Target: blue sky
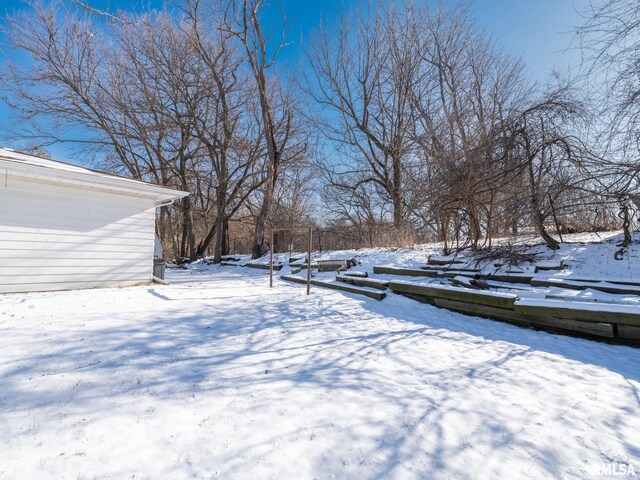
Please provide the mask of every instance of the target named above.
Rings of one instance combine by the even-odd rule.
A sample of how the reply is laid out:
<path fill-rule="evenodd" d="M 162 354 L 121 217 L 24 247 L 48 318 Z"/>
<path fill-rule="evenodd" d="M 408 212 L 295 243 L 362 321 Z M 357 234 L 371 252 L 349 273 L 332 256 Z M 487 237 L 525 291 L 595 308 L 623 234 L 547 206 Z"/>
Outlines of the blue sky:
<path fill-rule="evenodd" d="M 531 77 L 543 82 L 553 68 L 565 72 L 570 64 L 577 65 L 581 57 L 577 50 L 567 50 L 572 40 L 571 29 L 584 21 L 580 14 L 588 6 L 589 0 L 477 0 L 471 4 L 479 25 L 498 40 L 507 52 L 515 56 L 522 56 Z M 322 17 L 329 19 L 334 18 L 343 8 L 348 10 L 357 4 L 358 0 L 325 0 L 321 1 L 299 0 L 279 0 L 287 16 L 289 44 L 283 54 L 287 62 L 296 63 L 303 55 L 303 43 Z M 162 6 L 162 1 L 133 2 L 125 0 L 90 0 L 89 4 L 113 10 L 120 8 L 133 8 L 138 10 L 149 4 L 155 7 Z M 73 161 L 69 146 L 54 146 L 49 149 L 56 159 Z M 0 11 L 4 12 L 22 8 L 21 0 L 0 0 Z M 10 124 L 12 115 L 9 107 L 0 100 L 1 124 Z M 0 145 L 11 147 L 11 143 L 0 131 Z M 274 12 L 277 8 L 277 2 L 273 1 L 270 6 Z"/>

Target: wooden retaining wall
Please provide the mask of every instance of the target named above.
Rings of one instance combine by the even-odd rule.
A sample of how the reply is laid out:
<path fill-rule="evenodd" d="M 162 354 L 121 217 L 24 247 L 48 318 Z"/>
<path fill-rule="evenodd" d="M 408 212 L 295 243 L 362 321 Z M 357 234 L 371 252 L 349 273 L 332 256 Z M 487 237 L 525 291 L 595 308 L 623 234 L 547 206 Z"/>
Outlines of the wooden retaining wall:
<path fill-rule="evenodd" d="M 367 289 L 341 282 L 330 282 L 319 280 L 311 279 L 311 285 L 358 294 L 372 298 L 379 301 L 384 299 L 386 297 L 386 293 L 379 291 L 367 290 Z M 303 284 L 307 282 L 306 278 L 289 275 L 281 275 L 280 278 L 287 281 Z"/>
<path fill-rule="evenodd" d="M 617 294 L 640 295 L 640 287 L 635 285 L 629 284 L 616 283 L 596 281 L 576 281 L 551 278 L 547 279 L 534 278 L 530 281 L 532 286 L 546 286 L 564 288 L 576 290 L 582 290 L 591 289 L 608 293 Z"/>
<path fill-rule="evenodd" d="M 530 285 L 534 277 L 530 274 L 512 274 L 514 273 L 484 275 L 467 270 L 449 269 L 435 269 L 427 267 L 415 268 L 408 268 L 384 266 L 373 266 L 373 274 L 386 274 L 402 276 L 441 278 L 451 278 L 457 276 L 462 276 L 470 278 L 488 280 L 504 283 L 510 283 Z"/>
<path fill-rule="evenodd" d="M 337 275 L 336 278 L 337 281 L 358 286 L 373 288 L 384 290 L 388 289 L 389 282 L 383 280 L 373 279 L 358 277 L 354 277 L 343 275 Z"/>
<path fill-rule="evenodd" d="M 249 268 L 268 270 L 270 270 L 270 265 L 268 264 L 248 263 L 245 266 Z M 281 264 L 273 264 L 273 269 L 277 271 L 281 270 L 284 266 Z"/>
<path fill-rule="evenodd" d="M 458 312 L 507 322 L 522 326 L 595 338 L 611 340 L 619 343 L 640 344 L 640 312 L 635 312 L 634 307 L 626 308 L 615 308 L 616 311 L 607 311 L 607 305 L 592 305 L 582 308 L 577 308 L 561 301 L 530 301 L 520 300 L 514 295 L 475 291 L 446 286 L 428 285 L 419 285 L 403 282 L 390 282 L 389 287 L 392 291 L 426 303 Z"/>
<path fill-rule="evenodd" d="M 470 303 L 490 306 L 507 309 L 513 309 L 513 304 L 518 297 L 516 295 L 479 292 L 459 288 L 431 285 L 421 285 L 402 282 L 389 282 L 389 288 L 395 292 L 402 293 L 410 293 L 416 295 L 421 295 L 431 299 L 442 298 Z"/>
<path fill-rule="evenodd" d="M 373 266 L 373 274 L 390 274 L 394 275 L 415 276 L 420 276 L 424 277 L 437 278 L 441 275 L 436 271 L 427 270 L 421 269 L 401 268 L 397 267 L 379 266 Z"/>

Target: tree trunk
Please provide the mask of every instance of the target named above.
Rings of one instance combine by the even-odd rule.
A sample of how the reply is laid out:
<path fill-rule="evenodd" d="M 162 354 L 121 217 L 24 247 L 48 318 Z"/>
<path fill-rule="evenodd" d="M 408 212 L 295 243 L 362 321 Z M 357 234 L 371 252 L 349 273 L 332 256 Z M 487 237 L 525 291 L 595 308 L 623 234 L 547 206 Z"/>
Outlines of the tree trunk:
<path fill-rule="evenodd" d="M 273 193 L 271 188 L 267 186 L 264 196 L 264 200 L 259 214 L 256 220 L 256 224 L 254 234 L 254 242 L 252 250 L 252 259 L 256 259 L 259 258 L 267 252 L 264 244 L 264 238 L 265 226 L 271 207 Z"/>
<path fill-rule="evenodd" d="M 546 244 L 550 249 L 554 251 L 558 249 L 560 245 L 558 241 L 553 238 L 547 231 L 544 225 L 544 218 L 537 204 L 536 195 L 532 196 L 532 202 L 533 218 L 534 226 L 539 235 L 542 237 Z"/>
<path fill-rule="evenodd" d="M 404 227 L 404 219 L 402 202 L 403 198 L 402 191 L 402 180 L 401 163 L 399 158 L 393 158 L 393 187 L 392 192 L 394 222 L 394 226 L 398 231 Z"/>
<path fill-rule="evenodd" d="M 620 201 L 621 210 L 619 216 L 623 221 L 623 242 L 619 245 L 624 248 L 628 247 L 631 243 L 632 237 L 630 229 L 631 221 L 630 210 L 628 201 L 626 199 Z"/>
<path fill-rule="evenodd" d="M 222 255 L 228 255 L 230 254 L 230 250 L 229 227 L 229 220 L 226 216 L 224 219 L 223 226 L 223 236 Z"/>
<path fill-rule="evenodd" d="M 227 198 L 226 197 L 226 193 L 227 185 L 222 184 L 218 187 L 216 203 L 217 215 L 215 226 L 215 236 L 216 240 L 214 252 L 214 263 L 219 263 L 222 261 L 222 257 L 224 253 L 225 233 L 225 227 L 226 217 L 225 210 Z"/>
<path fill-rule="evenodd" d="M 268 149 L 270 153 L 269 163 L 267 173 L 267 179 L 265 186 L 263 202 L 258 216 L 256 220 L 254 235 L 254 242 L 252 250 L 252 259 L 257 259 L 266 253 L 264 242 L 265 225 L 270 215 L 276 179 L 276 171 L 279 161 L 279 156 L 275 148 L 275 141 L 271 137 L 269 142 L 270 146 Z M 266 125 L 267 120 L 264 121 Z"/>
<path fill-rule="evenodd" d="M 530 202 L 534 226 L 539 235 L 541 236 L 549 248 L 554 251 L 560 247 L 559 242 L 552 237 L 547 231 L 544 225 L 544 217 L 541 210 L 535 174 L 533 167 L 533 158 L 529 157 L 528 168 L 531 192 Z"/>
<path fill-rule="evenodd" d="M 186 237 L 185 242 L 187 242 L 188 252 L 184 252 L 184 255 L 188 257 L 191 262 L 197 259 L 197 253 L 195 235 L 192 216 L 192 205 L 189 195 L 183 199 L 184 233 Z"/>
<path fill-rule="evenodd" d="M 177 264 L 179 260 L 179 250 L 177 238 L 175 234 L 172 216 L 171 215 L 170 206 L 161 208 L 163 212 L 167 218 L 167 222 L 169 233 L 171 239 L 174 259 Z"/>

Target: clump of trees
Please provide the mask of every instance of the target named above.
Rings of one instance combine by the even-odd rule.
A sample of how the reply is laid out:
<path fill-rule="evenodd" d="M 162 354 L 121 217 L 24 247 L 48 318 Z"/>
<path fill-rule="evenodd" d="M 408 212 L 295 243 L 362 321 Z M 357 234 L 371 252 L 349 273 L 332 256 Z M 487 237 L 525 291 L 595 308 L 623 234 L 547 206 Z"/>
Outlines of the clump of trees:
<path fill-rule="evenodd" d="M 109 170 L 191 192 L 189 197 L 161 211 L 158 226 L 161 237 L 176 259 L 213 255 L 217 262 L 234 247 L 262 256 L 267 249 L 265 230 L 272 224 L 322 224 L 323 248 L 343 248 L 442 240 L 446 250 L 490 248 L 497 237 L 537 233 L 551 249 L 557 249 L 564 233 L 603 229 L 623 223 L 629 242 L 633 214 L 628 199 L 638 184 L 638 80 L 640 7 L 630 0 L 607 0 L 577 32 L 590 61 L 581 78 L 563 79 L 552 75 L 547 85 L 535 85 L 525 76 L 523 62 L 506 55 L 495 41 L 478 28 L 467 9 L 417 3 L 355 9 L 330 24 L 322 24 L 307 44 L 306 61 L 293 76 L 280 65 L 281 50 L 286 47 L 286 22 L 266 24 L 264 0 L 183 0 L 171 11 L 109 13 L 92 9 L 89 3 L 37 3 L 5 20 L 5 34 L 19 55 L 0 78 L 6 99 L 21 115 L 25 129 L 19 133 L 38 148 L 62 141 L 74 141 Z"/>
<path fill-rule="evenodd" d="M 289 167 L 305 157 L 306 139 L 297 117 L 296 99 L 286 77 L 273 72 L 279 48 L 270 53 L 260 17 L 263 3 L 257 0 L 222 3 L 187 0 L 174 12 L 163 11 L 138 14 L 122 12 L 112 15 L 81 7 L 65 9 L 59 4 L 34 4 L 32 8 L 9 18 L 6 33 L 13 44 L 27 59 L 9 66 L 1 80 L 8 99 L 28 122 L 32 131 L 25 133 L 45 145 L 58 141 L 75 141 L 99 157 L 104 167 L 139 179 L 192 192 L 174 208 L 163 208 L 159 224 L 163 239 L 170 243 L 175 257 L 195 259 L 212 252 L 217 262 L 228 250 L 228 225 L 235 217 L 256 213 L 252 250 L 257 257 L 265 253 L 264 230 L 275 204 L 276 186 Z"/>
<path fill-rule="evenodd" d="M 544 88 L 533 84 L 524 75 L 522 62 L 505 55 L 497 45 L 478 28 L 466 10 L 413 4 L 404 8 L 381 8 L 351 17 L 344 17 L 338 26 L 320 31 L 309 54 L 313 74 L 308 79 L 308 90 L 315 102 L 323 107 L 315 121 L 325 140 L 336 147 L 341 162 L 329 156 L 323 166 L 326 179 L 325 192 L 331 212 L 343 222 L 360 226 L 363 235 L 392 220 L 395 233 L 408 241 L 434 239 L 444 242 L 445 250 L 490 247 L 493 238 L 533 230 L 554 250 L 559 244 L 556 236 L 573 229 L 593 228 L 588 211 L 599 208 L 605 216 L 611 217 L 611 189 L 599 187 L 589 164 L 602 165 L 601 157 L 588 148 L 584 126 L 588 110 L 572 87 L 557 78 Z"/>

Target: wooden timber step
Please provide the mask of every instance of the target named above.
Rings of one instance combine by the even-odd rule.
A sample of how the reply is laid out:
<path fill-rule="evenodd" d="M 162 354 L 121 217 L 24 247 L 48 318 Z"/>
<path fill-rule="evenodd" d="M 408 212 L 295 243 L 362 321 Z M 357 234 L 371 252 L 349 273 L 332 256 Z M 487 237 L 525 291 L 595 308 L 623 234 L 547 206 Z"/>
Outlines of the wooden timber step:
<path fill-rule="evenodd" d="M 458 276 L 463 277 L 474 279 L 480 276 L 478 273 L 468 272 L 456 270 L 447 270 L 443 271 L 438 271 L 438 277 L 445 278 L 453 278 Z"/>
<path fill-rule="evenodd" d="M 576 303 L 572 304 L 564 301 L 546 300 L 520 300 L 514 304 L 514 310 L 516 313 L 532 317 L 545 318 L 549 317 L 588 322 L 603 323 L 610 323 L 640 327 L 640 309 L 635 306 L 608 305 L 595 303 L 593 304 L 582 304 Z"/>
<path fill-rule="evenodd" d="M 228 261 L 222 261 L 221 260 L 220 265 L 225 266 L 233 266 L 238 267 L 243 266 L 243 265 L 239 263 L 235 263 Z"/>
<path fill-rule="evenodd" d="M 321 272 L 346 270 L 356 265 L 355 259 L 317 259 L 316 262 L 318 266 L 318 270 Z"/>
<path fill-rule="evenodd" d="M 640 287 L 640 282 L 616 279 L 602 278 L 598 279 L 594 278 L 589 278 L 568 276 L 566 277 L 533 277 L 537 280 L 546 280 L 544 279 L 567 281 L 585 283 L 602 283 L 619 285 L 626 286 L 631 286 Z"/>
<path fill-rule="evenodd" d="M 505 282 L 488 281 L 482 280 L 476 280 L 479 282 L 485 282 L 488 287 L 492 289 L 505 289 L 519 291 L 528 291 L 530 292 L 535 290 L 529 286 L 525 286 L 524 284 L 521 286 L 512 286 L 515 284 L 511 283 L 505 286 Z"/>
<path fill-rule="evenodd" d="M 538 278 L 533 278 L 531 281 L 531 285 L 536 286 L 546 286 L 564 288 L 578 290 L 582 290 L 591 289 L 608 293 L 617 294 L 621 294 L 640 295 L 640 286 L 617 284 L 606 282 L 595 282 L 574 281 L 567 279 L 560 279 L 548 278 L 544 279 Z"/>
<path fill-rule="evenodd" d="M 233 256 L 226 255 L 221 257 L 221 260 L 225 261 L 234 262 L 240 262 L 242 258 Z"/>
<path fill-rule="evenodd" d="M 562 270 L 566 267 L 565 266 L 564 261 L 540 261 L 535 264 L 535 272 L 541 271 Z"/>
<path fill-rule="evenodd" d="M 309 269 L 308 268 L 308 266 L 305 262 L 304 264 L 296 265 L 294 266 L 298 266 L 303 270 Z M 317 269 L 318 267 L 316 263 L 312 262 L 311 264 L 311 268 L 313 269 Z"/>
<path fill-rule="evenodd" d="M 426 262 L 430 265 L 434 265 L 443 266 L 455 264 L 462 264 L 466 262 L 463 260 L 452 258 L 443 257 L 435 256 L 430 256 Z"/>
<path fill-rule="evenodd" d="M 454 285 L 462 286 L 467 288 L 491 291 L 490 289 L 501 289 L 514 291 L 533 291 L 533 288 L 519 287 L 514 287 L 513 284 L 505 285 L 502 283 L 487 281 L 473 277 L 458 276 L 448 279 Z"/>
<path fill-rule="evenodd" d="M 403 294 L 420 295 L 431 301 L 436 298 L 440 298 L 490 306 L 507 309 L 513 309 L 514 302 L 518 297 L 514 295 L 503 293 L 472 291 L 465 289 L 447 286 L 429 285 L 422 285 L 403 282 L 392 282 L 389 283 L 389 288 L 394 292 Z"/>
<path fill-rule="evenodd" d="M 305 261 L 301 262 L 291 263 L 288 265 L 291 267 L 298 267 L 304 270 L 308 269 L 308 265 L 306 262 L 306 258 Z M 317 269 L 317 264 L 313 260 L 311 264 L 312 268 L 313 269 Z"/>
<path fill-rule="evenodd" d="M 343 276 L 354 277 L 362 278 L 366 278 L 368 277 L 368 273 L 367 272 L 359 271 L 354 271 L 352 272 L 346 272 L 342 273 Z"/>
<path fill-rule="evenodd" d="M 458 276 L 487 280 L 505 283 L 519 283 L 529 285 L 533 276 L 526 274 L 522 275 L 506 274 L 496 274 L 482 275 L 478 273 L 461 270 L 448 270 L 426 269 L 422 266 L 420 269 L 396 267 L 384 266 L 373 266 L 373 273 L 378 274 L 386 274 L 406 276 L 438 278 L 452 278 Z"/>
<path fill-rule="evenodd" d="M 311 282 L 312 285 L 336 290 L 344 291 L 349 293 L 360 294 L 376 300 L 382 300 L 386 297 L 386 293 L 378 291 L 368 290 L 367 289 L 339 282 L 331 282 L 312 279 Z M 306 284 L 306 278 L 299 277 L 288 275 L 281 275 L 280 278 L 284 280 L 302 284 Z"/>
<path fill-rule="evenodd" d="M 452 285 L 468 288 L 476 290 L 484 290 L 489 288 L 483 284 L 479 283 L 473 283 L 478 282 L 471 278 L 461 277 L 455 277 L 449 279 Z"/>
<path fill-rule="evenodd" d="M 490 280 L 498 282 L 507 283 L 525 284 L 530 285 L 533 278 L 533 275 L 522 274 L 524 275 L 516 274 L 508 274 L 493 274 L 480 276 L 477 277 L 486 280 Z"/>
<path fill-rule="evenodd" d="M 305 284 L 306 286 L 307 281 L 306 277 L 302 277 L 291 275 L 282 275 L 278 278 L 284 280 L 296 283 Z"/>
<path fill-rule="evenodd" d="M 609 298 L 600 298 L 584 297 L 572 295 L 552 294 L 546 294 L 544 298 L 548 300 L 554 300 L 574 302 L 587 303 L 594 303 L 614 305 L 619 305 L 634 306 L 632 305 L 640 306 L 637 302 L 628 301 L 623 298 L 607 297 Z"/>
<path fill-rule="evenodd" d="M 448 271 L 453 270 L 459 272 L 474 272 L 479 273 L 482 269 L 474 268 L 465 268 L 461 267 L 455 264 L 448 266 L 435 266 L 431 265 L 421 266 L 420 268 L 425 270 Z"/>
<path fill-rule="evenodd" d="M 434 271 L 430 271 L 421 269 L 401 268 L 397 267 L 381 266 L 373 266 L 373 273 L 378 274 L 387 274 L 409 276 L 420 276 L 434 278 L 440 277 L 438 273 Z"/>
<path fill-rule="evenodd" d="M 389 282 L 383 280 L 364 278 L 352 277 L 341 275 L 337 275 L 336 278 L 337 281 L 358 286 L 373 288 L 384 290 L 388 289 Z"/>
<path fill-rule="evenodd" d="M 243 266 L 245 266 L 251 268 L 267 270 L 270 270 L 270 265 L 268 264 L 248 263 Z M 273 264 L 273 269 L 277 271 L 281 270 L 283 268 L 283 264 Z"/>
<path fill-rule="evenodd" d="M 619 285 L 625 285 L 636 286 L 640 286 L 640 282 L 627 281 L 615 280 L 602 280 L 605 281 L 607 283 L 609 283 Z"/>
<path fill-rule="evenodd" d="M 636 326 L 621 324 L 617 324 L 617 338 L 624 340 L 630 343 L 640 344 L 640 327 Z"/>
<path fill-rule="evenodd" d="M 440 298 L 434 298 L 434 304 L 439 307 L 463 313 L 512 323 L 520 326 L 531 327 L 546 330 L 567 332 L 572 333 L 579 333 L 612 339 L 616 337 L 616 331 L 615 326 L 610 323 L 602 322 L 589 322 L 549 316 L 532 316 L 520 314 L 513 310 Z"/>

